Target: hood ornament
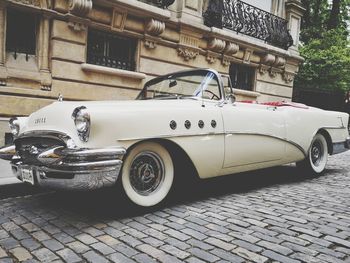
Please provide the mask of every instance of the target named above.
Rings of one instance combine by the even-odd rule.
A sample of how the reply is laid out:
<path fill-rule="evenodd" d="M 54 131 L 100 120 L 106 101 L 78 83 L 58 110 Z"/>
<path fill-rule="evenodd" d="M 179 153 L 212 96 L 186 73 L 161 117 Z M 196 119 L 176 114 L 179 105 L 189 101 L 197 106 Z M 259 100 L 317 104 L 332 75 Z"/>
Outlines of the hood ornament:
<path fill-rule="evenodd" d="M 60 102 L 64 101 L 63 100 L 63 96 L 60 92 L 58 98 L 59 103 Z"/>

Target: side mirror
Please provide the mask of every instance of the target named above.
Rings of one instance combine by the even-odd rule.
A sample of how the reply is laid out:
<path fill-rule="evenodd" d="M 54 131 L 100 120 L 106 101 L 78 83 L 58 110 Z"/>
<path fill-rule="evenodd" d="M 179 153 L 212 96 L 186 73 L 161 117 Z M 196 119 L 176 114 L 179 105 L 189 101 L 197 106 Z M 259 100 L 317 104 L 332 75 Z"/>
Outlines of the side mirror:
<path fill-rule="evenodd" d="M 234 104 L 236 100 L 236 98 L 233 93 L 231 93 L 225 96 L 227 97 L 225 98 L 226 102 L 227 103 Z"/>

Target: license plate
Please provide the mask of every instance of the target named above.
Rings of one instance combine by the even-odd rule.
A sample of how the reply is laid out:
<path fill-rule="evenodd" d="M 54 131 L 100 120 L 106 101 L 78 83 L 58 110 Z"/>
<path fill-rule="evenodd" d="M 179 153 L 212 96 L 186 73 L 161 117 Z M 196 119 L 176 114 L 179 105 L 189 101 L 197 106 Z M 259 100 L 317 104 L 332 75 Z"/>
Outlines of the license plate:
<path fill-rule="evenodd" d="M 34 185 L 34 179 L 33 170 L 29 168 L 22 168 L 21 170 L 22 178 L 23 182 L 27 182 L 33 185 Z"/>

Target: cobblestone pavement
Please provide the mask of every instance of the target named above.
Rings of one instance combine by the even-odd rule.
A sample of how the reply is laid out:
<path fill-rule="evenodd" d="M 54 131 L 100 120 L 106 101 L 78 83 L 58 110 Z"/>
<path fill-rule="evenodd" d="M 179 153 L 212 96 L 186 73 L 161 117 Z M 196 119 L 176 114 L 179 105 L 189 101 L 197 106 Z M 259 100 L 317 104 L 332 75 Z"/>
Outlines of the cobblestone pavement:
<path fill-rule="evenodd" d="M 133 208 L 111 191 L 96 192 L 87 194 L 78 193 L 48 193 L 0 200 L 0 262 L 24 261 L 31 262 L 127 262 L 186 262 L 190 263 L 209 262 L 350 262 L 350 152 L 330 158 L 327 174 L 319 178 L 310 179 L 298 174 L 294 166 L 285 166 L 258 172 L 226 177 L 198 183 L 189 191 L 182 190 L 162 207 L 152 211 L 143 211 Z"/>

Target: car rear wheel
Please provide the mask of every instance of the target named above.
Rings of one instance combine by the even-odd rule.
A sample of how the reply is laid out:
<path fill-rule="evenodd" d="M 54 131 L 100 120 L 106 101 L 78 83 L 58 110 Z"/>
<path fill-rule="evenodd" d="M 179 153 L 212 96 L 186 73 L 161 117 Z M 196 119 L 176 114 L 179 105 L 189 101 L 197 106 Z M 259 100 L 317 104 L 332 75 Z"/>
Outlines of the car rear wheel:
<path fill-rule="evenodd" d="M 328 158 L 328 149 L 327 142 L 324 136 L 323 135 L 318 133 L 314 137 L 308 152 L 308 156 L 302 161 L 297 163 L 297 166 L 303 170 L 304 171 L 312 175 L 321 175 L 324 170 L 326 166 Z"/>
<path fill-rule="evenodd" d="M 155 206 L 164 200 L 168 194 L 172 186 L 174 178 L 174 170 L 172 158 L 166 148 L 159 144 L 154 142 L 145 142 L 137 145 L 129 152 L 123 165 L 122 174 L 122 184 L 125 194 L 131 201 L 137 205 L 145 207 Z"/>

